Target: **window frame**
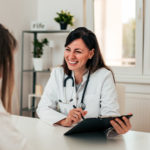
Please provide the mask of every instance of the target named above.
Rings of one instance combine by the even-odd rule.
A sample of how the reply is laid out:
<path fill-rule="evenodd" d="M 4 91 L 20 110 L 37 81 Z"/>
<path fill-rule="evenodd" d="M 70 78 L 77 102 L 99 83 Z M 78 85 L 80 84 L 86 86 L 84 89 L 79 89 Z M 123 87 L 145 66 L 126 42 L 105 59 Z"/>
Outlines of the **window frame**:
<path fill-rule="evenodd" d="M 150 12 L 150 1 L 148 0 L 143 1 L 145 2 L 145 13 L 144 28 L 144 63 L 143 68 L 144 66 L 143 71 L 143 73 L 146 79 L 150 74 L 150 14 L 149 16 Z"/>
<path fill-rule="evenodd" d="M 134 82 L 141 82 L 143 79 L 143 82 L 148 81 L 150 84 L 150 77 L 145 77 L 145 74 L 150 74 L 150 71 L 145 71 L 149 69 L 150 67 L 150 59 L 148 59 L 148 56 L 150 56 L 150 52 L 147 50 L 150 49 L 150 45 L 148 41 L 150 38 L 150 30 L 148 33 L 146 31 L 146 28 L 150 27 L 150 20 L 147 21 L 149 25 L 143 24 L 147 22 L 144 20 L 147 20 L 150 12 L 150 6 L 148 6 L 150 2 L 149 2 L 146 0 L 136 0 L 136 65 L 133 67 L 123 67 L 113 66 L 111 67 L 115 74 L 117 80 L 120 81 L 126 81 L 124 82 L 130 81 L 131 77 L 132 78 Z M 86 27 L 94 31 L 94 0 L 86 0 Z M 145 6 L 147 7 L 146 12 L 145 10 Z M 147 14 L 144 16 L 145 12 Z M 147 63 L 148 61 L 148 65 L 146 65 Z M 147 3 L 144 2 L 147 1 Z M 147 33 L 147 34 L 145 35 L 146 32 Z M 147 40 L 147 41 L 145 40 L 146 38 Z M 144 59 L 145 58 L 147 59 Z"/>

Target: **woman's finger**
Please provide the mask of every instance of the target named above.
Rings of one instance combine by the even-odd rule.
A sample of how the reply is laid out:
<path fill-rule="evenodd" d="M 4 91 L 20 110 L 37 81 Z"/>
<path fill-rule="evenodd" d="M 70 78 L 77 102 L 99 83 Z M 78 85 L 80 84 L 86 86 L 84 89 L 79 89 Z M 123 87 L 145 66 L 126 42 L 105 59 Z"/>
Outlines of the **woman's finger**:
<path fill-rule="evenodd" d="M 74 114 L 80 121 L 81 117 L 81 113 L 77 111 L 74 111 Z"/>
<path fill-rule="evenodd" d="M 71 118 L 72 124 L 79 122 L 80 121 L 76 118 L 72 116 L 69 118 Z"/>
<path fill-rule="evenodd" d="M 113 120 L 110 121 L 110 122 L 113 127 L 118 134 L 123 134 L 124 133 L 122 129 L 118 123 Z"/>
<path fill-rule="evenodd" d="M 79 112 L 84 116 L 85 115 L 85 111 L 80 108 L 76 108 L 75 110 Z"/>
<path fill-rule="evenodd" d="M 125 123 L 119 119 L 117 117 L 115 120 L 120 126 L 122 130 L 122 132 L 127 132 L 129 130 Z"/>
<path fill-rule="evenodd" d="M 75 117 L 76 118 L 80 120 L 81 118 L 81 113 L 74 109 L 70 111 L 68 115 L 69 116 Z"/>
<path fill-rule="evenodd" d="M 130 128 L 131 130 L 131 125 L 130 120 L 125 117 L 123 117 L 123 119 L 125 123 L 129 130 Z"/>
<path fill-rule="evenodd" d="M 70 110 L 69 114 L 72 115 L 75 113 L 73 112 L 78 112 L 78 114 L 81 114 L 77 116 L 82 116 L 80 115 L 85 116 L 87 113 L 87 111 L 84 111 L 80 108 L 76 108 L 71 110 Z"/>
<path fill-rule="evenodd" d="M 61 122 L 63 126 L 70 127 L 72 124 L 71 120 L 68 116 L 66 119 L 62 120 L 62 122 Z"/>

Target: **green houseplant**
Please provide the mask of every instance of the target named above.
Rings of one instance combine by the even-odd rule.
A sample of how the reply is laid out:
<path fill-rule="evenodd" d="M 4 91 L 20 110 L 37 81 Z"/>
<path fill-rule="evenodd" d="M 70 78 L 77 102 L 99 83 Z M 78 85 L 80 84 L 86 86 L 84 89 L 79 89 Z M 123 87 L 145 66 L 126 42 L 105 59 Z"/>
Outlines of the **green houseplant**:
<path fill-rule="evenodd" d="M 73 22 L 74 16 L 69 13 L 71 12 L 62 10 L 61 11 L 56 13 L 58 16 L 53 19 L 60 24 L 61 29 L 66 29 L 68 24 L 72 26 L 73 26 Z"/>
<path fill-rule="evenodd" d="M 37 39 L 33 41 L 34 48 L 33 55 L 34 58 L 41 58 L 41 57 L 43 54 L 43 49 L 44 45 L 48 45 L 48 41 L 47 38 L 45 38 L 40 41 Z"/>
<path fill-rule="evenodd" d="M 41 71 L 43 68 L 42 58 L 41 58 L 43 54 L 43 49 L 44 45 L 48 45 L 48 40 L 45 38 L 40 41 L 37 39 L 33 41 L 34 49 L 32 53 L 33 53 L 33 61 L 34 69 L 37 71 Z"/>

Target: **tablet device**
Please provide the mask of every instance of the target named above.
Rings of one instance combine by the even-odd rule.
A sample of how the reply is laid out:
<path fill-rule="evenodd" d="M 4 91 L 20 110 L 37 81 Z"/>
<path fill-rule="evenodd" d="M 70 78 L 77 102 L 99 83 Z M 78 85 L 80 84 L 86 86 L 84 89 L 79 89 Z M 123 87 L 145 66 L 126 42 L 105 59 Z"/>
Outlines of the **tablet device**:
<path fill-rule="evenodd" d="M 105 117 L 91 118 L 87 118 L 80 122 L 72 128 L 65 133 L 63 134 L 66 135 L 70 135 L 78 133 L 93 132 L 103 132 L 107 129 L 113 126 L 110 123 L 110 121 L 116 119 L 114 118 L 118 118 L 122 120 L 123 121 L 122 117 L 124 116 L 128 118 L 129 118 L 133 115 L 123 115 L 121 116 Z"/>

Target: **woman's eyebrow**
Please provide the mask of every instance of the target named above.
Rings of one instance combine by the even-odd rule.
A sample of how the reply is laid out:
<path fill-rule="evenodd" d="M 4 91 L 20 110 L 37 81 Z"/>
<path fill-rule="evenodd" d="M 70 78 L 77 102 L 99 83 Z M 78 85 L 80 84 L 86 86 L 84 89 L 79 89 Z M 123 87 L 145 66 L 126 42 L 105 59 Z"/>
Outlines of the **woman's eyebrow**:
<path fill-rule="evenodd" d="M 85 51 L 83 49 L 79 48 L 75 48 L 75 50 Z"/>
<path fill-rule="evenodd" d="M 84 50 L 80 48 L 76 48 L 73 50 L 77 50 L 84 51 Z M 64 47 L 67 49 L 72 49 L 68 46 Z"/>
<path fill-rule="evenodd" d="M 68 46 L 64 47 L 67 48 L 71 48 Z"/>

